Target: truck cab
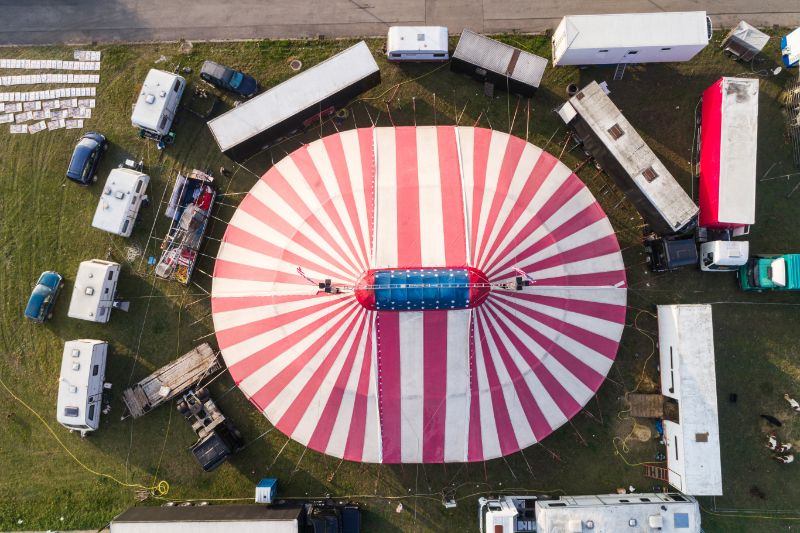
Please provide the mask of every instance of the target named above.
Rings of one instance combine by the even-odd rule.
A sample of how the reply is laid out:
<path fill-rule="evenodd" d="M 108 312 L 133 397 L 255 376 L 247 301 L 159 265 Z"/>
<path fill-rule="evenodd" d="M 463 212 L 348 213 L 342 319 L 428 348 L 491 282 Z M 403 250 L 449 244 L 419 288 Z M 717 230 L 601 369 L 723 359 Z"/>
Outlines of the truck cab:
<path fill-rule="evenodd" d="M 182 399 L 177 406 L 178 411 L 186 418 L 199 438 L 191 448 L 193 455 L 205 472 L 213 471 L 226 461 L 228 457 L 237 452 L 244 444 L 241 434 L 217 407 L 207 390 L 203 388 L 196 391 L 190 391 L 183 395 Z"/>
<path fill-rule="evenodd" d="M 800 290 L 800 254 L 787 254 L 771 256 L 753 256 L 747 262 L 739 268 L 738 274 L 740 289 L 747 291 L 782 290 Z"/>
<path fill-rule="evenodd" d="M 746 263 L 749 255 L 749 242 L 745 241 L 718 241 L 705 242 L 701 244 L 700 261 L 701 271 L 712 272 L 736 271 L 740 267 Z"/>
<path fill-rule="evenodd" d="M 688 266 L 697 265 L 698 261 L 698 256 L 697 247 L 694 238 L 657 237 L 645 238 L 645 253 L 647 257 L 647 262 L 650 269 L 655 272 L 665 272 L 674 270 Z"/>

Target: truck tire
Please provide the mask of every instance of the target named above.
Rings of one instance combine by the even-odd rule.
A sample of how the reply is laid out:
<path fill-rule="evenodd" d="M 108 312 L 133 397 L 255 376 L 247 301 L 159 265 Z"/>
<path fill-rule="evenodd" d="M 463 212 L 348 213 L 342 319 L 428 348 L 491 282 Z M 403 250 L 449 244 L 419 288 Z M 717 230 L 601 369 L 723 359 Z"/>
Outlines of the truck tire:
<path fill-rule="evenodd" d="M 204 387 L 195 391 L 195 396 L 202 402 L 204 402 L 210 398 L 210 394 L 207 388 Z"/>
<path fill-rule="evenodd" d="M 188 406 L 186 402 L 185 401 L 181 401 L 177 404 L 177 408 L 178 412 L 184 415 L 189 411 Z"/>

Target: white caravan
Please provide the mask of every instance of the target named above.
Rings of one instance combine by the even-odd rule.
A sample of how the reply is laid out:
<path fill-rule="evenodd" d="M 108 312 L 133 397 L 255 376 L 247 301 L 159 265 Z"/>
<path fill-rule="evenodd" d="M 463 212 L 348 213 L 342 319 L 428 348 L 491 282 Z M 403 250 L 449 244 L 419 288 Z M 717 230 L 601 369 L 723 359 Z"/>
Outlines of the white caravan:
<path fill-rule="evenodd" d="M 111 171 L 103 189 L 92 223 L 93 227 L 124 237 L 130 237 L 135 221 L 142 203 L 150 177 L 136 170 L 128 168 L 117 168 Z"/>
<path fill-rule="evenodd" d="M 186 83 L 184 78 L 175 74 L 151 68 L 146 77 L 131 116 L 132 125 L 140 129 L 143 136 L 160 139 L 169 133 L 177 111 Z"/>
<path fill-rule="evenodd" d="M 102 406 L 108 344 L 104 341 L 87 339 L 82 339 L 65 342 L 58 388 L 57 411 L 57 421 L 71 431 L 79 431 L 81 436 L 98 429 Z"/>
<path fill-rule="evenodd" d="M 116 291 L 120 268 L 118 263 L 95 259 L 80 263 L 76 276 L 68 313 L 68 317 L 95 322 L 105 323 L 109 321 Z"/>

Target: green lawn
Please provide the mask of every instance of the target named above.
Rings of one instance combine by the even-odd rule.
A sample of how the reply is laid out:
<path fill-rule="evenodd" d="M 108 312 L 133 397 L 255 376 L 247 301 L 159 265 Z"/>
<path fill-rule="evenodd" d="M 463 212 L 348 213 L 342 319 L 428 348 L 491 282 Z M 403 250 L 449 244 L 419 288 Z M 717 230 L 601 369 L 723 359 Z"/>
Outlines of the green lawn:
<path fill-rule="evenodd" d="M 195 438 L 188 425 L 165 406 L 138 420 L 121 421 L 120 390 L 204 340 L 213 341 L 208 292 L 218 241 L 238 202 L 272 160 L 321 135 L 317 128 L 236 168 L 220 154 L 202 120 L 181 112 L 176 143 L 163 153 L 139 138 L 128 117 L 147 69 L 189 66 L 196 70 L 209 57 L 248 72 L 267 88 L 291 76 L 288 60 L 299 57 L 307 67 L 352 44 L 343 40 L 196 44 L 188 51 L 178 45 L 102 46 L 103 60 L 95 114 L 86 127 L 106 133 L 112 144 L 100 167 L 100 180 L 124 158 L 143 159 L 150 175 L 152 204 L 129 240 L 113 237 L 90 227 L 100 187 L 82 188 L 64 181 L 63 174 L 78 131 L 61 131 L 11 136 L 3 125 L 0 134 L 0 377 L 15 394 L 41 415 L 85 469 L 68 454 L 39 420 L 0 387 L 0 529 L 61 529 L 98 527 L 135 502 L 135 489 L 90 472 L 100 472 L 124 483 L 147 485 L 163 478 L 170 483 L 169 499 L 252 499 L 254 483 L 263 476 L 279 477 L 281 495 L 350 497 L 366 505 L 365 523 L 367 531 L 474 531 L 478 496 L 500 492 L 601 493 L 632 484 L 647 492 L 653 485 L 634 464 L 653 459 L 657 444 L 628 442 L 628 452 L 616 456 L 613 437 L 627 435 L 633 423 L 623 415 L 623 396 L 645 375 L 640 390 L 655 390 L 657 355 L 651 357 L 656 320 L 641 311 L 665 303 L 713 303 L 725 497 L 701 500 L 705 510 L 739 510 L 736 516 L 704 514 L 705 531 L 787 531 L 793 522 L 759 518 L 800 507 L 796 465 L 774 464 L 763 446 L 762 412 L 787 419 L 782 435 L 800 447 L 800 423 L 781 398 L 785 391 L 800 396 L 800 368 L 797 347 L 798 295 L 744 294 L 737 289 L 733 275 L 686 271 L 665 275 L 647 273 L 641 243 L 641 219 L 606 177 L 587 164 L 578 172 L 600 201 L 618 232 L 630 278 L 628 325 L 610 378 L 584 412 L 538 445 L 509 457 L 479 464 L 380 466 L 348 463 L 307 450 L 273 430 L 224 375 L 211 386 L 216 399 L 252 444 L 214 474 L 203 473 L 187 451 Z M 611 79 L 613 69 L 549 69 L 528 113 L 527 102 L 499 91 L 494 99 L 483 97 L 482 85 L 433 65 L 391 65 L 380 59 L 383 83 L 353 105 L 347 125 L 475 124 L 513 132 L 559 156 L 574 169 L 583 159 L 580 150 L 566 144 L 566 131 L 552 111 L 564 98 L 566 84 Z M 609 81 L 612 98 L 688 191 L 692 190 L 690 160 L 695 106 L 702 90 L 722 75 L 751 75 L 751 66 L 728 60 L 714 44 L 690 63 L 628 68 L 623 81 Z M 223 165 L 235 171 L 230 178 L 217 176 L 223 196 L 192 285 L 186 287 L 155 279 L 146 257 L 158 254 L 159 239 L 166 230 L 166 217 L 155 215 L 177 172 L 208 168 L 215 172 Z M 107 375 L 116 392 L 112 413 L 105 417 L 102 429 L 84 440 L 56 425 L 54 414 L 62 342 L 77 338 L 105 338 L 113 344 Z M 66 318 L 71 282 L 80 260 L 111 257 L 124 266 L 118 291 L 132 302 L 129 314 L 117 312 L 107 326 Z M 775 180 L 759 184 L 757 223 L 750 238 L 753 252 L 800 251 L 796 207 L 800 194 L 785 198 L 797 181 Z M 792 172 L 791 152 L 784 135 L 779 93 L 797 72 L 761 79 L 758 176 L 775 163 L 770 175 Z M 35 278 L 45 269 L 59 270 L 68 280 L 52 321 L 43 327 L 22 320 L 22 308 Z M 55 48 L 2 49 L 5 57 L 68 58 L 72 50 Z M 549 57 L 549 42 L 545 37 L 509 36 L 505 40 Z M 459 507 L 447 511 L 441 506 L 442 492 L 455 493 Z M 767 55 L 777 58 L 777 39 L 771 39 Z M 369 45 L 379 58 L 382 42 L 375 40 Z M 739 395 L 736 404 L 727 399 L 732 391 Z"/>

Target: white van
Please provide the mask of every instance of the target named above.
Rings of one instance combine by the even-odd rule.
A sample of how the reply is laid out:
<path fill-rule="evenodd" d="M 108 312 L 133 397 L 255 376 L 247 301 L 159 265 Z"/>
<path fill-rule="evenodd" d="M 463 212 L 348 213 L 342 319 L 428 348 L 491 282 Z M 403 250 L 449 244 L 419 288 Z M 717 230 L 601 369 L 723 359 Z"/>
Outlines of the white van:
<path fill-rule="evenodd" d="M 105 323 L 109 321 L 116 291 L 120 268 L 118 263 L 96 259 L 81 262 L 75 278 L 75 282 L 68 312 L 68 317 L 95 322 Z"/>
<path fill-rule="evenodd" d="M 115 168 L 109 175 L 106 182 L 93 219 L 92 226 L 101 230 L 125 237 L 130 236 L 143 199 L 150 177 L 136 170 L 128 168 Z"/>
<path fill-rule="evenodd" d="M 155 69 L 150 69 L 141 90 L 131 116 L 132 125 L 139 128 L 143 136 L 159 140 L 169 133 L 183 93 L 186 85 L 185 79 L 175 74 Z"/>
<path fill-rule="evenodd" d="M 65 342 L 58 389 L 57 412 L 57 421 L 71 431 L 79 431 L 82 436 L 98 428 L 101 413 L 108 345 L 106 341 L 83 339 Z"/>
<path fill-rule="evenodd" d="M 405 62 L 430 61 L 445 61 L 449 60 L 448 39 L 448 27 L 434 26 L 391 26 L 388 31 L 386 49 L 388 61 Z"/>

